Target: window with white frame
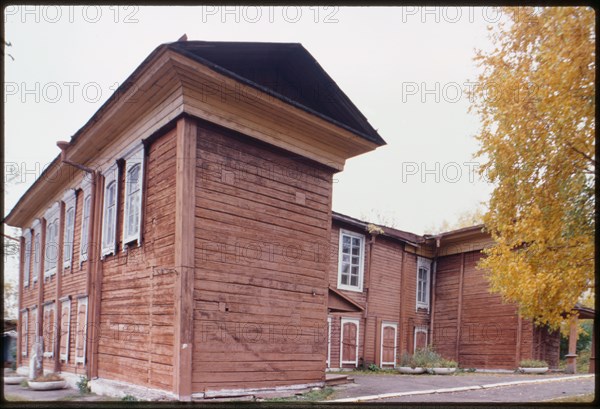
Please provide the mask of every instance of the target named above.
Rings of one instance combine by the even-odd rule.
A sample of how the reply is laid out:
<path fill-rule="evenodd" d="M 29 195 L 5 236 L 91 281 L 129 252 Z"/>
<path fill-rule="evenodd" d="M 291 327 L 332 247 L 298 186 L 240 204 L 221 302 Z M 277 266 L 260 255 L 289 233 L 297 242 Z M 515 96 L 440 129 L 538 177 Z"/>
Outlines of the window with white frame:
<path fill-rule="evenodd" d="M 37 306 L 33 306 L 31 309 L 31 315 L 32 321 L 34 325 L 33 333 L 34 335 L 34 342 L 36 342 L 39 335 L 38 328 L 38 321 Z"/>
<path fill-rule="evenodd" d="M 139 246 L 141 243 L 142 200 L 143 178 L 143 163 L 144 153 L 143 146 L 139 145 L 134 151 L 125 158 L 125 191 L 123 227 L 123 246 L 124 248 L 130 243 L 137 241 Z"/>
<path fill-rule="evenodd" d="M 104 176 L 105 178 L 104 199 L 103 212 L 102 235 L 102 257 L 111 254 L 115 254 L 116 242 L 116 224 L 117 206 L 118 184 L 118 168 L 115 164 L 105 172 Z"/>
<path fill-rule="evenodd" d="M 413 353 L 420 349 L 424 349 L 427 345 L 428 331 L 428 326 L 415 326 L 414 331 L 413 349 Z"/>
<path fill-rule="evenodd" d="M 34 283 L 37 281 L 41 265 L 41 252 L 42 248 L 41 237 L 41 225 L 38 218 L 36 219 L 33 224 L 32 228 L 33 232 L 33 265 L 32 280 Z"/>
<path fill-rule="evenodd" d="M 63 197 L 63 201 L 65 204 L 65 219 L 63 241 L 63 269 L 69 269 L 72 264 L 75 223 L 76 205 L 76 195 L 75 190 L 69 189 Z"/>
<path fill-rule="evenodd" d="M 431 264 L 432 264 L 430 260 L 422 257 L 418 257 L 417 266 L 417 286 L 416 305 L 417 309 L 422 308 L 429 310 L 429 297 Z"/>
<path fill-rule="evenodd" d="M 61 299 L 61 322 L 60 353 L 59 357 L 61 361 L 68 362 L 69 357 L 70 335 L 71 302 L 70 297 L 66 297 Z"/>
<path fill-rule="evenodd" d="M 29 287 L 29 282 L 31 266 L 31 258 L 32 238 L 30 229 L 25 229 L 23 232 L 24 241 L 25 245 L 24 251 L 23 274 L 23 287 Z"/>
<path fill-rule="evenodd" d="M 77 302 L 77 317 L 76 338 L 75 363 L 85 363 L 86 348 L 87 330 L 87 315 L 88 297 L 80 297 Z"/>
<path fill-rule="evenodd" d="M 338 289 L 354 291 L 362 291 L 363 285 L 364 255 L 364 250 L 365 236 L 361 234 L 356 233 L 345 230 L 340 230 L 339 246 L 338 277 Z"/>
<path fill-rule="evenodd" d="M 46 278 L 56 273 L 58 253 L 59 239 L 60 213 L 60 204 L 57 202 L 47 211 L 44 217 L 46 220 L 46 234 L 45 241 L 44 264 L 44 277 Z"/>
<path fill-rule="evenodd" d="M 21 356 L 28 356 L 28 330 L 29 332 L 28 323 L 28 313 L 27 309 L 23 309 L 21 312 Z"/>
<path fill-rule="evenodd" d="M 80 263 L 87 260 L 88 252 L 88 237 L 90 220 L 91 202 L 91 190 L 89 177 L 91 176 L 86 175 L 83 180 L 82 184 L 83 196 L 83 206 L 81 227 L 80 252 Z"/>
<path fill-rule="evenodd" d="M 44 305 L 43 314 L 43 326 L 44 348 L 43 357 L 54 357 L 54 342 L 56 323 L 55 304 L 54 302 L 50 302 Z"/>

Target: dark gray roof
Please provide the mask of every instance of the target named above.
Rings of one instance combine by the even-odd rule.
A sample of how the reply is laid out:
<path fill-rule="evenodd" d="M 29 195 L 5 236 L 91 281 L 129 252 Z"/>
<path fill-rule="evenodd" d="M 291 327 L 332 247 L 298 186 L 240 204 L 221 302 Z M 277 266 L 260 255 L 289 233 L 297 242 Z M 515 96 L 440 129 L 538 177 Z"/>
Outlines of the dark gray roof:
<path fill-rule="evenodd" d="M 305 48 L 299 43 L 220 42 L 198 41 L 179 41 L 167 44 L 168 48 L 197 61 L 222 74 L 253 87 L 324 119 L 378 145 L 387 144 L 357 108 Z"/>

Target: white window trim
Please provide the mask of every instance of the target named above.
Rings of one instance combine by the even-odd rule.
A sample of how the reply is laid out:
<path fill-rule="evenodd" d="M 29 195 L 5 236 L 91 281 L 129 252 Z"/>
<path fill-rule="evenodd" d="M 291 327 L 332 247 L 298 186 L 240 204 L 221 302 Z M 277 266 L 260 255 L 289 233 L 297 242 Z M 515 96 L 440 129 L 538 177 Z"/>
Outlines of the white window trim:
<path fill-rule="evenodd" d="M 327 319 L 328 329 L 328 345 L 327 354 L 326 367 L 330 369 L 331 357 L 331 333 L 332 321 L 332 317 L 328 317 Z"/>
<path fill-rule="evenodd" d="M 413 354 L 416 350 L 417 334 L 418 333 L 420 332 L 425 333 L 425 344 L 427 347 L 428 343 L 428 327 L 426 326 L 415 326 L 414 330 L 413 349 Z"/>
<path fill-rule="evenodd" d="M 142 206 L 143 202 L 144 186 L 144 149 L 143 144 L 136 144 L 135 150 L 134 150 L 125 157 L 125 186 L 123 212 L 123 227 L 122 232 L 123 250 L 125 250 L 130 243 L 137 241 L 138 246 L 141 246 L 142 230 L 143 210 Z M 128 214 L 130 211 L 128 198 L 129 194 L 130 185 L 127 180 L 128 173 L 131 168 L 138 164 L 140 165 L 139 182 L 139 197 L 137 205 L 139 209 L 138 230 L 136 234 L 127 234 L 127 228 Z"/>
<path fill-rule="evenodd" d="M 365 235 L 348 230 L 340 229 L 339 239 L 338 246 L 338 277 L 337 288 L 343 290 L 358 292 L 363 292 L 364 270 L 364 264 L 365 242 Z M 359 266 L 358 287 L 349 285 L 345 285 L 341 283 L 342 273 L 343 247 L 343 235 L 361 239 L 361 250 L 359 260 Z"/>
<path fill-rule="evenodd" d="M 78 299 L 77 302 L 77 335 L 81 331 L 83 331 L 83 349 L 83 356 L 78 358 L 77 353 L 79 347 L 79 341 L 80 337 L 76 336 L 75 362 L 85 364 L 86 349 L 87 329 L 88 304 L 88 300 L 87 296 Z M 86 305 L 84 322 L 80 324 L 79 315 L 79 305 Z"/>
<path fill-rule="evenodd" d="M 360 320 L 356 318 L 341 318 L 340 333 L 340 368 L 342 368 L 344 364 L 353 364 L 358 367 L 359 336 L 360 332 Z M 343 344 L 344 336 L 343 332 L 345 323 L 354 323 L 356 326 L 356 336 L 355 361 L 343 361 Z"/>
<path fill-rule="evenodd" d="M 63 254 L 63 271 L 71 268 L 73 260 L 74 254 L 75 223 L 76 219 L 76 193 L 74 189 L 68 189 L 64 194 L 62 199 L 65 205 L 65 220 L 63 234 L 63 247 L 61 250 Z M 67 231 L 69 226 L 67 225 L 68 219 L 67 214 L 70 208 L 74 209 L 73 210 L 73 217 L 71 229 L 72 233 L 72 237 L 68 237 Z M 70 258 L 68 261 L 66 257 L 67 254 L 65 246 L 70 242 Z"/>
<path fill-rule="evenodd" d="M 66 297 L 61 299 L 61 326 L 60 324 L 61 330 L 61 343 L 63 334 L 66 336 L 66 352 L 64 355 L 59 349 L 59 354 L 60 354 L 59 358 L 61 361 L 68 362 L 69 357 L 70 341 L 70 333 L 71 311 L 71 301 L 70 297 Z M 68 315 L 67 319 L 66 332 L 62 324 L 62 314 L 65 308 L 69 309 L 68 310 Z"/>
<path fill-rule="evenodd" d="M 46 221 L 46 226 L 44 259 L 43 267 L 45 279 L 50 277 L 56 273 L 58 265 L 58 254 L 63 250 L 59 248 L 60 238 L 61 233 L 60 230 L 60 206 L 59 202 L 55 202 L 45 213 L 44 218 Z M 56 223 L 55 230 L 56 228 L 56 241 L 54 245 L 56 248 L 56 260 L 54 260 L 54 265 L 51 269 L 46 269 L 48 262 L 48 253 L 50 248 L 49 243 L 49 226 L 54 223 Z"/>
<path fill-rule="evenodd" d="M 101 241 L 102 245 L 101 256 L 104 257 L 111 254 L 116 254 L 116 241 L 117 217 L 119 189 L 118 165 L 115 163 L 106 170 L 103 174 L 105 179 L 104 182 L 104 194 L 102 210 L 102 225 L 101 227 L 102 237 Z M 109 241 L 105 244 L 107 237 L 105 237 L 107 218 L 106 220 L 107 201 L 108 197 L 107 192 L 108 187 L 114 182 L 115 186 L 115 193 L 114 216 L 112 223 L 113 231 L 112 237 L 108 237 Z"/>
<path fill-rule="evenodd" d="M 31 270 L 31 265 L 32 243 L 32 233 L 30 229 L 25 229 L 22 235 L 24 239 L 24 249 L 23 272 L 23 287 L 27 288 L 29 285 Z"/>
<path fill-rule="evenodd" d="M 416 283 L 416 310 L 425 309 L 429 312 L 430 306 L 431 277 L 432 264 L 432 260 L 420 256 L 417 258 Z M 421 303 L 418 299 L 419 285 L 419 269 L 422 267 L 427 269 L 427 281 L 425 291 L 425 295 L 426 301 Z"/>
<path fill-rule="evenodd" d="M 48 352 L 44 351 L 43 353 L 43 357 L 53 357 L 54 355 L 54 346 L 55 342 L 54 342 L 56 335 L 56 307 L 55 302 L 49 302 L 44 305 L 43 309 L 44 311 L 44 316 L 46 311 L 47 310 L 51 310 L 54 315 L 54 328 L 52 329 L 53 333 L 53 337 L 50 341 L 51 345 L 50 346 L 51 350 Z"/>
<path fill-rule="evenodd" d="M 21 312 L 21 356 L 28 356 L 28 321 L 29 317 L 27 309 L 23 309 Z"/>
<path fill-rule="evenodd" d="M 380 338 L 381 342 L 380 349 L 380 366 L 387 365 L 391 365 L 396 366 L 397 354 L 397 344 L 398 328 L 398 324 L 396 323 L 383 321 L 381 327 L 381 333 Z M 386 327 L 390 327 L 394 329 L 394 354 L 392 362 L 383 362 L 383 352 L 384 334 L 384 330 Z"/>
<path fill-rule="evenodd" d="M 83 192 L 81 219 L 80 242 L 80 252 L 79 264 L 81 265 L 83 262 L 88 260 L 89 248 L 90 243 L 86 243 L 85 247 L 86 251 L 85 253 L 83 252 L 84 248 L 84 236 L 88 236 L 89 234 L 90 225 L 92 221 L 89 216 L 89 213 L 91 210 L 92 205 L 91 200 L 91 185 L 90 178 L 92 177 L 87 174 L 82 179 L 81 188 Z M 88 210 L 88 222 L 87 231 L 84 230 L 85 225 L 84 221 L 86 215 L 85 204 L 87 197 L 90 197 L 90 207 Z"/>
<path fill-rule="evenodd" d="M 33 263 L 32 272 L 32 279 L 33 283 L 37 282 L 39 276 L 42 268 L 41 251 L 42 246 L 41 237 L 41 223 L 39 219 L 35 219 L 32 225 L 32 254 L 33 258 L 32 263 Z M 39 246 L 36 250 L 36 235 L 40 233 L 40 241 Z M 40 260 L 36 263 L 36 259 Z"/>
<path fill-rule="evenodd" d="M 35 317 L 34 324 L 35 337 L 34 342 L 37 341 L 38 335 L 39 337 L 38 326 L 38 319 L 37 304 L 30 309 L 30 310 L 32 314 Z"/>

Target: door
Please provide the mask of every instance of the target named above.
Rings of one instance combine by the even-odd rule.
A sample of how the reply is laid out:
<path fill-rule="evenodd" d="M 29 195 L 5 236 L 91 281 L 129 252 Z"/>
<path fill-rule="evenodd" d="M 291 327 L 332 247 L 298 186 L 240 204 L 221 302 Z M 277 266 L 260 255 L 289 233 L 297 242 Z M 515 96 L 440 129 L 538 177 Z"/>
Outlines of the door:
<path fill-rule="evenodd" d="M 425 348 L 427 345 L 427 327 L 415 327 L 414 340 L 414 352 L 418 349 Z"/>
<path fill-rule="evenodd" d="M 381 355 L 380 360 L 381 366 L 395 366 L 396 360 L 397 338 L 397 324 L 393 323 L 387 323 L 383 322 L 381 330 L 381 349 L 380 347 Z"/>
<path fill-rule="evenodd" d="M 359 320 L 350 318 L 342 318 L 341 323 L 341 328 L 340 363 L 340 368 L 345 364 L 349 364 L 356 367 L 358 364 L 358 347 L 359 325 Z"/>

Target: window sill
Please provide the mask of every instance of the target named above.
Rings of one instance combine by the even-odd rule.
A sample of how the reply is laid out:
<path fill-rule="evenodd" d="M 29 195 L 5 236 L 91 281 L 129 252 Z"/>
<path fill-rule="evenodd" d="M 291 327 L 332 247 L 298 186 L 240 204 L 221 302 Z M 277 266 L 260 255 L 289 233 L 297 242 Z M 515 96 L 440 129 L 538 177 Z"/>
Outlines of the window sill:
<path fill-rule="evenodd" d="M 347 286 L 341 285 L 338 284 L 337 289 L 339 290 L 355 292 L 362 293 L 364 289 L 360 288 Z"/>

